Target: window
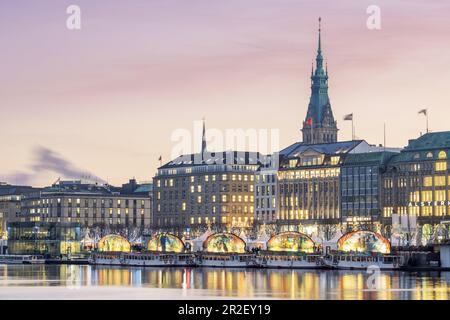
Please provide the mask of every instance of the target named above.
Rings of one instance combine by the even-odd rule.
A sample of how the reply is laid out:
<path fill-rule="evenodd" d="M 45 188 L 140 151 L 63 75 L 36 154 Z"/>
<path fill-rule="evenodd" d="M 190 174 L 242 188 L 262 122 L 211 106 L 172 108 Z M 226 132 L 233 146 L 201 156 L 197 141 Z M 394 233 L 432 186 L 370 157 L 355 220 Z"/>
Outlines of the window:
<path fill-rule="evenodd" d="M 447 155 L 445 151 L 440 151 L 438 155 L 438 159 L 447 159 Z"/>
<path fill-rule="evenodd" d="M 228 175 L 224 174 L 222 176 L 222 181 L 227 181 L 227 176 Z"/>
<path fill-rule="evenodd" d="M 331 165 L 335 165 L 339 164 L 340 157 L 338 156 L 334 156 L 332 157 L 331 158 Z"/>
<path fill-rule="evenodd" d="M 423 178 L 425 179 L 424 180 L 423 185 L 426 187 L 431 187 L 433 184 L 433 180 L 431 176 L 427 176 Z"/>
<path fill-rule="evenodd" d="M 447 169 L 447 162 L 445 161 L 440 161 L 435 163 L 435 171 L 446 171 Z"/>
<path fill-rule="evenodd" d="M 438 187 L 445 186 L 446 184 L 446 177 L 444 176 L 435 176 L 435 186 L 440 186 Z"/>

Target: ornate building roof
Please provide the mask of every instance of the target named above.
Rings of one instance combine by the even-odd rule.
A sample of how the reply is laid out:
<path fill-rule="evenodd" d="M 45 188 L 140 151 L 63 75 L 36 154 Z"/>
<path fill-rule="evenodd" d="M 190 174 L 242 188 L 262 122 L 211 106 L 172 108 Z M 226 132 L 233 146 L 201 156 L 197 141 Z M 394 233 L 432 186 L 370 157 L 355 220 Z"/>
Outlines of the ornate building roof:
<path fill-rule="evenodd" d="M 337 125 L 334 118 L 328 94 L 328 72 L 327 68 L 324 69 L 322 52 L 321 37 L 321 29 L 320 24 L 321 20 L 319 17 L 319 30 L 318 47 L 316 59 L 316 69 L 311 71 L 311 95 L 306 117 L 302 128 L 304 143 L 329 143 L 337 141 Z"/>

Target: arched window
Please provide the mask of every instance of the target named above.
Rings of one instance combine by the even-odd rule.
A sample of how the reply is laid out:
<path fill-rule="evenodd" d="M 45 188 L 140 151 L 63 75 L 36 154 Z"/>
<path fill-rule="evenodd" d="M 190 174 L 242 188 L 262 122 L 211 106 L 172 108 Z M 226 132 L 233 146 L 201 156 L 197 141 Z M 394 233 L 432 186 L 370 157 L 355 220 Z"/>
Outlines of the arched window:
<path fill-rule="evenodd" d="M 428 152 L 426 155 L 427 158 L 433 158 L 433 153 L 432 152 Z"/>
<path fill-rule="evenodd" d="M 445 151 L 440 151 L 438 155 L 438 159 L 447 159 L 447 155 Z"/>

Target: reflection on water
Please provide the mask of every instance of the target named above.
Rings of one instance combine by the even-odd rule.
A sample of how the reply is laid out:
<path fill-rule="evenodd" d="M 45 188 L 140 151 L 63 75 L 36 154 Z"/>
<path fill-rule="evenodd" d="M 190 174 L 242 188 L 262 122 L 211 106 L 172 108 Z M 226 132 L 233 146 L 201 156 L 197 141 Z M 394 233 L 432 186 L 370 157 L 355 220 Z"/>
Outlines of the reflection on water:
<path fill-rule="evenodd" d="M 201 289 L 205 297 L 213 297 L 217 296 L 247 298 L 320 299 L 412 299 L 445 300 L 450 299 L 450 272 L 423 272 L 419 273 L 403 272 L 380 272 L 377 289 L 368 289 L 368 279 L 370 275 L 363 271 L 282 270 L 239 269 L 187 268 L 129 268 L 90 266 L 58 265 L 25 266 L 17 265 L 0 265 L 0 289 L 10 286 L 68 286 L 72 287 L 89 286 L 119 286 L 184 289 L 188 293 L 190 289 Z"/>

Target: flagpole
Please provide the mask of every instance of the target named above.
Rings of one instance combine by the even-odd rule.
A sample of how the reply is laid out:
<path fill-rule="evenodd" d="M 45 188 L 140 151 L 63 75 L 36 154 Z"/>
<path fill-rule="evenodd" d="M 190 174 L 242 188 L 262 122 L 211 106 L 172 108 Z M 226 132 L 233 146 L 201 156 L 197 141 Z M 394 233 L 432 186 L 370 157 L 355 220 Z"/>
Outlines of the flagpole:
<path fill-rule="evenodd" d="M 384 143 L 383 141 L 384 150 L 386 150 L 386 123 L 384 123 Z"/>
<path fill-rule="evenodd" d="M 428 114 L 428 110 L 426 113 L 426 132 L 429 133 L 429 129 Z"/>
<path fill-rule="evenodd" d="M 354 124 L 354 115 L 352 115 L 352 141 L 356 140 L 355 139 L 355 135 Z"/>

